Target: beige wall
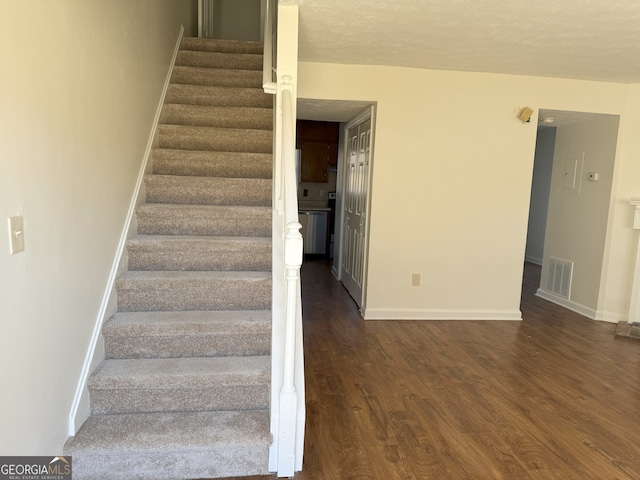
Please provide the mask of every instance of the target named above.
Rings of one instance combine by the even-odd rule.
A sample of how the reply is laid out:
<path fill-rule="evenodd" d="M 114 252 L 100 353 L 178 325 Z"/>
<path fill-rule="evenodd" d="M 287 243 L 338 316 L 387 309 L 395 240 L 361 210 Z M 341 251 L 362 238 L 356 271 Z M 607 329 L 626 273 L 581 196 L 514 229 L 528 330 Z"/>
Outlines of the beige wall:
<path fill-rule="evenodd" d="M 544 250 L 545 262 L 542 272 L 541 287 L 546 286 L 547 270 L 547 260 L 550 256 L 574 262 L 573 279 L 569 306 L 574 309 L 594 319 L 596 313 L 603 263 L 608 214 L 618 133 L 619 116 L 604 116 L 597 120 L 585 121 L 557 128 Z M 575 189 L 568 189 L 564 187 L 565 160 L 584 155 L 583 166 L 579 165 Z M 587 181 L 588 172 L 598 172 L 598 181 Z"/>
<path fill-rule="evenodd" d="M 0 455 L 58 455 L 67 436 L 67 420 L 86 351 L 102 298 L 149 135 L 159 98 L 181 24 L 192 34 L 196 12 L 194 1 L 162 0 L 61 0 L 41 1 L 5 0 L 0 3 L 0 57 L 2 61 L 0 120 L 0 302 L 0 375 L 2 386 L 0 396 Z M 26 251 L 9 256 L 7 216 L 23 215 Z"/>
<path fill-rule="evenodd" d="M 241 40 L 260 41 L 261 23 L 261 0 L 216 0 L 214 10 L 213 38 L 235 40 Z"/>
<path fill-rule="evenodd" d="M 557 79 L 473 73 L 419 70 L 406 68 L 305 63 L 299 65 L 299 98 L 377 101 L 369 254 L 365 318 L 518 318 L 536 132 L 536 114 L 529 125 L 515 119 L 519 107 L 525 107 L 617 114 L 625 114 L 630 88 L 625 85 Z M 640 139 L 627 135 L 624 140 L 629 149 L 637 149 Z M 422 274 L 422 286 L 411 287 L 411 273 Z M 618 154 L 621 164 L 633 163 L 633 158 Z M 638 188 L 640 178 L 631 181 Z"/>
<path fill-rule="evenodd" d="M 603 287 L 600 291 L 598 309 L 599 316 L 606 320 L 628 320 L 628 313 L 636 250 L 638 243 L 638 232 L 633 229 L 633 210 L 629 203 L 630 198 L 640 198 L 640 121 L 640 84 L 629 86 L 629 96 L 624 114 L 621 118 L 618 151 L 622 161 L 615 164 L 607 238 L 605 244 L 605 253 L 602 283 Z"/>

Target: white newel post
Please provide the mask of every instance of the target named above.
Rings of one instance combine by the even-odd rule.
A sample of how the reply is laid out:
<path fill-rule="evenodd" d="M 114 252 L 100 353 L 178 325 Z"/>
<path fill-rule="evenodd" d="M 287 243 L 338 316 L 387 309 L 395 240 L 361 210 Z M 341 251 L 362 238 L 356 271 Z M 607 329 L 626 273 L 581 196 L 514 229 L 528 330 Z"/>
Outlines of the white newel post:
<path fill-rule="evenodd" d="M 285 250 L 284 255 L 285 259 L 286 279 L 285 283 L 286 293 L 286 307 L 285 311 L 286 325 L 284 356 L 284 369 L 283 382 L 280 393 L 279 434 L 279 447 L 278 472 L 279 476 L 293 476 L 296 464 L 296 443 L 298 400 L 298 395 L 295 383 L 296 326 L 298 285 L 303 257 L 303 240 L 300 232 L 301 223 L 293 222 L 286 225 Z"/>
<path fill-rule="evenodd" d="M 630 323 L 640 322 L 640 236 L 638 236 L 638 242 L 636 252 L 636 257 L 635 264 L 632 287 L 631 297 L 628 322 Z M 640 199 L 634 199 L 629 202 L 635 209 L 634 215 L 633 228 L 636 230 L 640 230 Z"/>

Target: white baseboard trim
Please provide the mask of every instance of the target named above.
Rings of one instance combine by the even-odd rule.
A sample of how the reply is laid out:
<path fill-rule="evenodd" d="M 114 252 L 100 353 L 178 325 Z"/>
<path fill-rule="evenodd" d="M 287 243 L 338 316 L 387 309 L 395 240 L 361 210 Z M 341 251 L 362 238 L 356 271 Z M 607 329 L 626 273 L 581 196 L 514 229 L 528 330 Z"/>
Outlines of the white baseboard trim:
<path fill-rule="evenodd" d="M 604 322 L 617 324 L 622 321 L 623 322 L 628 322 L 628 316 L 626 315 L 616 313 L 612 312 L 600 311 L 596 311 L 595 320 Z"/>
<path fill-rule="evenodd" d="M 331 269 L 331 272 L 335 279 L 339 281 L 341 280 L 340 276 L 340 272 L 336 267 L 334 264 Z"/>
<path fill-rule="evenodd" d="M 578 303 L 557 296 L 541 288 L 536 291 L 536 296 L 555 304 L 559 305 L 567 309 L 596 321 L 596 310 Z"/>
<path fill-rule="evenodd" d="M 518 321 L 522 320 L 522 313 L 518 310 L 455 310 L 415 309 L 394 309 L 366 308 L 363 314 L 364 320 L 484 320 Z"/>
<path fill-rule="evenodd" d="M 162 109 L 179 49 L 184 33 L 184 25 L 179 32 L 174 51 L 156 112 L 145 153 L 122 232 L 120 238 L 100 308 L 96 319 L 70 411 L 68 421 L 68 435 L 73 436 L 88 417 L 90 412 L 89 393 L 86 385 L 88 377 L 95 367 L 104 357 L 104 351 L 101 333 L 103 323 L 114 313 L 115 298 L 114 291 L 115 281 L 122 268 L 122 262 L 123 254 L 131 226 L 134 221 L 135 208 L 140 201 L 140 195 L 149 157 L 156 141 L 155 136 Z"/>
<path fill-rule="evenodd" d="M 572 301 L 561 298 L 539 287 L 535 295 L 550 302 L 561 306 L 567 309 L 584 316 L 592 320 L 618 324 L 621 321 L 627 321 L 627 317 L 624 315 L 612 312 L 608 312 L 594 309 Z"/>

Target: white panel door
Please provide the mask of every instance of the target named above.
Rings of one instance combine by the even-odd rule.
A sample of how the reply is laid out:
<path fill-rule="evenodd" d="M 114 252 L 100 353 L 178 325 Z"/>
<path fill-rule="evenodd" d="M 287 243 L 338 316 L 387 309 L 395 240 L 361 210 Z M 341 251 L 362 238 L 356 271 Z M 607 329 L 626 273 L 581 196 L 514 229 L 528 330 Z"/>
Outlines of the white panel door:
<path fill-rule="evenodd" d="M 371 118 L 347 130 L 347 153 L 345 161 L 344 184 L 344 189 L 342 241 L 342 253 L 341 278 L 344 285 L 359 306 L 362 304 L 363 289 L 365 233 L 367 224 L 367 205 L 369 178 L 371 133 Z"/>

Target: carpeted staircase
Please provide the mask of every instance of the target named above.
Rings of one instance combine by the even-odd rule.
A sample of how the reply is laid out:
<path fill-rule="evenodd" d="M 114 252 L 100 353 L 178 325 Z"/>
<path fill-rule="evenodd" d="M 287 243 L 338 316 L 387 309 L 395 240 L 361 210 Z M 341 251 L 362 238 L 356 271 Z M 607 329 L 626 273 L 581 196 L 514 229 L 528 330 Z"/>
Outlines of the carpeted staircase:
<path fill-rule="evenodd" d="M 107 359 L 89 377 L 91 416 L 65 446 L 65 455 L 72 455 L 74 479 L 187 479 L 268 474 L 270 369 L 271 299 L 272 97 L 262 92 L 262 46 L 258 43 L 183 38 L 157 131 L 159 146 L 152 154 L 153 174 L 146 177 L 144 185 L 146 200 L 136 211 L 137 233 L 127 242 L 128 270 L 116 280 L 118 312 L 102 327 Z"/>

